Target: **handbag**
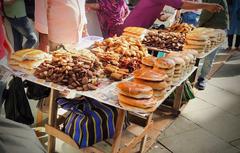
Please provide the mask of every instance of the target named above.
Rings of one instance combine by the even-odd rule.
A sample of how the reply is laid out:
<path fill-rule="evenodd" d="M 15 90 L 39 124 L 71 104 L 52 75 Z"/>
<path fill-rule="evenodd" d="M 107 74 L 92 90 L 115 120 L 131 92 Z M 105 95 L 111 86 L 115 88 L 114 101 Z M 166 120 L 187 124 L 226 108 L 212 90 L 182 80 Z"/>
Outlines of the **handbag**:
<path fill-rule="evenodd" d="M 64 123 L 64 126 L 62 130 L 67 134 L 78 144 L 80 148 L 91 146 L 96 143 L 113 137 L 115 132 L 115 126 L 117 115 L 117 110 L 114 108 L 110 106 L 105 105 L 93 99 L 85 97 L 81 97 L 80 99 L 73 99 L 59 98 L 58 97 L 57 102 L 62 108 L 67 110 L 70 111 Z"/>

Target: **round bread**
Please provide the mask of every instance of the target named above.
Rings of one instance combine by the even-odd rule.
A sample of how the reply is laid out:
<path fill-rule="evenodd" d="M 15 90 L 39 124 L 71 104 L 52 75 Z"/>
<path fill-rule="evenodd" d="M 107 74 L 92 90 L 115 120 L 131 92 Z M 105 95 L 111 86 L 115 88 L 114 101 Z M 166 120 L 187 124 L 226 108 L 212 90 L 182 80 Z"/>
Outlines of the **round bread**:
<path fill-rule="evenodd" d="M 167 77 L 166 73 L 160 73 L 153 70 L 144 69 L 141 69 L 134 71 L 134 78 L 145 80 L 152 81 L 161 81 L 166 79 Z"/>
<path fill-rule="evenodd" d="M 152 87 L 152 89 L 156 90 L 160 90 L 164 89 L 168 87 L 168 83 L 167 85 L 166 81 L 157 81 L 159 82 L 153 81 L 149 81 L 138 79 L 135 78 L 134 81 L 136 83 L 142 84 L 148 86 Z"/>
<path fill-rule="evenodd" d="M 147 66 L 143 64 L 141 64 L 141 69 L 150 70 L 153 68 L 151 66 Z"/>
<path fill-rule="evenodd" d="M 154 66 L 158 68 L 167 69 L 173 68 L 175 65 L 175 64 L 174 60 L 173 60 L 169 58 L 160 58 L 158 59 L 157 59 Z"/>
<path fill-rule="evenodd" d="M 139 99 L 146 98 L 151 98 L 153 95 L 153 89 L 149 86 L 144 85 L 140 84 L 139 84 L 132 82 L 126 81 L 128 82 L 124 82 L 118 83 L 117 88 L 118 88 L 120 93 L 126 96 L 135 98 Z"/>
<path fill-rule="evenodd" d="M 118 94 L 118 99 L 120 102 L 128 105 L 137 107 L 142 108 L 148 108 L 152 107 L 156 105 L 156 100 L 152 99 L 154 98 L 148 99 L 136 99 L 122 95 L 123 94 Z"/>
<path fill-rule="evenodd" d="M 142 58 L 142 62 L 141 60 L 142 64 L 143 64 L 147 66 L 153 67 L 155 62 L 157 58 L 153 56 L 149 56 Z"/>
<path fill-rule="evenodd" d="M 185 65 L 185 62 L 183 58 L 179 57 L 173 57 L 171 58 L 175 61 L 176 65 Z"/>
<path fill-rule="evenodd" d="M 153 91 L 153 95 L 156 97 L 164 97 L 164 96 L 166 93 L 166 89 L 162 89 L 164 90 L 155 90 Z"/>

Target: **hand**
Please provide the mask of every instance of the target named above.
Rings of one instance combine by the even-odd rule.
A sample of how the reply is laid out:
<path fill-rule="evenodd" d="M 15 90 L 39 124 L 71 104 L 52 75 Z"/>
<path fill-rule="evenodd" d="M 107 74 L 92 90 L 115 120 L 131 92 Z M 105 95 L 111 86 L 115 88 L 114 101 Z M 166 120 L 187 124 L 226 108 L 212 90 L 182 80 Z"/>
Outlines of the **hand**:
<path fill-rule="evenodd" d="M 162 14 L 158 19 L 163 22 L 164 22 L 171 16 L 168 14 Z"/>
<path fill-rule="evenodd" d="M 213 3 L 211 4 L 207 4 L 205 8 L 206 10 L 212 13 L 218 13 L 222 11 L 223 10 L 224 10 L 223 6 L 222 6 L 218 4 Z"/>

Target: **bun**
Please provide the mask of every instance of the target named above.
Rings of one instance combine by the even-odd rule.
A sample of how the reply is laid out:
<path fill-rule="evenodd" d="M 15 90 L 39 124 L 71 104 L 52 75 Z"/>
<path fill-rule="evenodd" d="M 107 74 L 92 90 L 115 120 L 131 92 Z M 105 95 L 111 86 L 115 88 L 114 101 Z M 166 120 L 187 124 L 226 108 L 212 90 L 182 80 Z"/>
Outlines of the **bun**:
<path fill-rule="evenodd" d="M 147 81 L 139 79 L 136 79 L 135 77 L 134 82 L 137 83 L 152 87 L 152 89 L 156 90 L 160 90 L 164 89 L 168 87 L 168 83 L 167 85 L 166 81 L 158 81 L 160 82 L 152 81 Z"/>
<path fill-rule="evenodd" d="M 11 59 L 18 61 L 31 60 L 38 60 L 49 59 L 51 56 L 48 54 L 40 50 L 32 49 L 23 49 L 25 50 L 20 50 L 16 52 L 11 55 Z"/>
<path fill-rule="evenodd" d="M 166 93 L 166 89 L 162 89 L 164 90 L 155 90 L 153 91 L 153 95 L 156 97 L 164 97 L 164 96 Z"/>
<path fill-rule="evenodd" d="M 174 60 L 173 60 L 169 58 L 160 58 L 158 59 L 157 59 L 154 66 L 158 68 L 169 69 L 174 67 L 175 65 L 175 64 Z"/>
<path fill-rule="evenodd" d="M 148 99 L 136 99 L 125 96 L 121 94 L 118 94 L 118 99 L 120 102 L 128 105 L 137 107 L 142 108 L 148 108 L 152 107 L 156 105 L 156 100 L 152 99 L 154 98 Z"/>
<path fill-rule="evenodd" d="M 126 32 L 134 34 L 138 36 L 139 36 L 146 33 L 147 31 L 147 29 L 139 27 L 126 27 L 124 30 L 124 32 Z"/>
<path fill-rule="evenodd" d="M 44 62 L 44 60 L 40 60 L 36 61 L 25 60 L 25 61 L 18 62 L 18 65 L 23 68 L 27 69 L 31 69 L 29 70 L 36 68 L 42 63 Z"/>
<path fill-rule="evenodd" d="M 132 97 L 138 99 L 147 98 L 151 98 L 153 95 L 153 89 L 150 87 L 145 85 L 139 84 L 132 82 L 120 82 L 122 83 L 118 83 L 117 88 L 118 88 L 120 93 L 126 96 Z"/>
<path fill-rule="evenodd" d="M 153 56 L 146 56 L 148 57 L 144 57 L 142 60 L 142 64 L 146 65 L 147 66 L 153 67 L 155 62 L 156 62 L 157 58 Z"/>
<path fill-rule="evenodd" d="M 166 79 L 167 77 L 168 76 L 164 73 L 161 73 L 161 74 L 153 70 L 140 69 L 135 71 L 134 72 L 134 78 L 145 80 L 152 81 L 161 81 Z"/>
<path fill-rule="evenodd" d="M 176 65 L 175 67 L 177 67 L 177 65 L 185 65 L 185 62 L 183 58 L 179 57 L 173 57 L 171 58 L 175 61 Z"/>

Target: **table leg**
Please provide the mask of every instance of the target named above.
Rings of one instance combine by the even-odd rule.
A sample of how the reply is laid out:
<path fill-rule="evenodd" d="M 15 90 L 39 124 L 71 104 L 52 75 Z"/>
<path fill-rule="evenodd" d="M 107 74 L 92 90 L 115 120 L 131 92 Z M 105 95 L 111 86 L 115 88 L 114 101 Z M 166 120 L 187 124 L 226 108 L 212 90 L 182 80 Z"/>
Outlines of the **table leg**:
<path fill-rule="evenodd" d="M 49 109 L 48 120 L 48 124 L 53 127 L 56 127 L 57 111 L 57 102 L 56 104 L 55 100 L 58 94 L 58 91 L 57 91 L 53 89 L 51 89 L 51 91 L 49 101 Z M 48 138 L 48 153 L 54 153 L 55 151 L 55 140 L 56 140 L 54 136 L 49 135 Z"/>
<path fill-rule="evenodd" d="M 176 94 L 174 98 L 173 108 L 178 111 L 180 110 L 182 102 L 182 96 L 184 88 L 184 83 L 182 83 L 178 88 L 177 86 L 176 93 Z M 178 116 L 180 112 L 175 115 Z"/>
<path fill-rule="evenodd" d="M 143 153 L 145 150 L 145 146 L 147 141 L 148 135 L 145 135 L 143 139 L 142 140 L 140 148 L 140 153 Z M 152 120 L 153 114 L 152 112 L 148 117 L 147 121 L 147 125 L 146 126 L 150 124 Z"/>
<path fill-rule="evenodd" d="M 122 132 L 125 118 L 125 114 L 126 114 L 125 110 L 119 109 L 118 111 L 118 115 L 117 120 L 115 133 L 113 141 L 112 149 L 112 153 L 117 153 L 119 151 L 121 142 Z"/>

